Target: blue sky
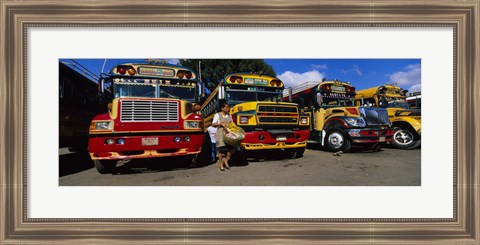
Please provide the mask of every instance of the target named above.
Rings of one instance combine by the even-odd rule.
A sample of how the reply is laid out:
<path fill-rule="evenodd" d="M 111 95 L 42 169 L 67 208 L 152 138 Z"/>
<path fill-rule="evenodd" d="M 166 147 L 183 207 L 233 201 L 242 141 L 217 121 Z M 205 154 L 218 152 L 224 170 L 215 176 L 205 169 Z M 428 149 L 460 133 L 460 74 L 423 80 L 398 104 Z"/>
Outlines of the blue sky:
<path fill-rule="evenodd" d="M 294 86 L 309 81 L 318 81 L 323 78 L 332 79 L 337 79 L 341 81 L 348 81 L 359 90 L 388 83 L 396 83 L 404 89 L 408 89 L 411 92 L 421 91 L 421 59 L 265 59 L 265 62 L 272 66 L 280 79 L 285 83 L 286 87 Z M 74 59 L 79 63 L 96 74 L 100 74 L 105 59 Z M 124 62 L 133 60 L 121 59 L 108 59 L 105 65 L 105 72 L 108 72 L 114 65 Z M 173 64 L 178 64 L 178 59 L 166 59 Z M 70 59 L 61 59 L 61 61 L 71 62 Z"/>
<path fill-rule="evenodd" d="M 267 59 L 266 62 L 274 67 L 278 77 L 288 85 L 293 85 L 301 81 L 311 81 L 320 80 L 325 77 L 330 80 L 337 79 L 341 81 L 348 81 L 359 90 L 388 83 L 396 83 L 402 88 L 407 89 L 411 92 L 416 92 L 421 90 L 421 59 L 290 59 L 286 60 L 280 59 Z"/>

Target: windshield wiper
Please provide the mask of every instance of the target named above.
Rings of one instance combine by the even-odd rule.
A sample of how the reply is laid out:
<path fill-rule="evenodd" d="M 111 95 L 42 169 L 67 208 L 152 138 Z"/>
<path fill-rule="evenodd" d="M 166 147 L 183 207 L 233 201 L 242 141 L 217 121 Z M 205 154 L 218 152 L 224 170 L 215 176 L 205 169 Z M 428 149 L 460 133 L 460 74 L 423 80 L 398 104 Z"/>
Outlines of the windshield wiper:
<path fill-rule="evenodd" d="M 170 98 L 176 99 L 180 99 L 179 98 L 178 96 L 175 96 L 163 90 L 160 90 L 160 94 L 165 95 Z"/>

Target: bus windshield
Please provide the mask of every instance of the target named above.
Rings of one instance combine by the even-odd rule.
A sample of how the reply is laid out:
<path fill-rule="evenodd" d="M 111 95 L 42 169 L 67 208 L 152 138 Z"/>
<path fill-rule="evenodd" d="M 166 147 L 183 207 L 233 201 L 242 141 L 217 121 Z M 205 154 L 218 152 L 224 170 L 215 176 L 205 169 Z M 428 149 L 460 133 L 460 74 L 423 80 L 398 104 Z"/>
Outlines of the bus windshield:
<path fill-rule="evenodd" d="M 409 109 L 409 106 L 405 98 L 397 98 L 387 97 L 388 106 L 386 107 L 393 108 L 400 108 Z"/>
<path fill-rule="evenodd" d="M 128 97 L 160 98 L 164 98 L 179 99 L 186 100 L 190 102 L 195 102 L 195 97 L 196 87 L 194 86 L 167 85 L 161 84 L 132 83 L 114 83 L 114 90 L 115 98 Z"/>
<path fill-rule="evenodd" d="M 229 103 L 234 104 L 232 105 L 246 102 L 257 101 L 271 101 L 275 102 L 277 101 L 281 101 L 282 97 L 283 89 L 273 88 L 269 88 L 249 87 L 247 88 L 230 86 L 226 88 L 226 97 Z"/>
<path fill-rule="evenodd" d="M 192 102 L 195 100 L 195 94 L 196 88 L 193 86 L 178 86 L 164 85 L 160 85 L 160 98 L 168 98 L 181 99 L 186 100 Z"/>
<path fill-rule="evenodd" d="M 119 84 L 115 83 L 114 86 L 114 90 L 115 98 L 126 97 L 140 97 L 155 98 L 156 96 L 156 85 L 134 84 L 136 83 L 125 83 Z"/>
<path fill-rule="evenodd" d="M 337 98 L 327 97 L 323 97 L 322 100 L 321 106 L 324 107 L 333 106 L 331 107 L 344 106 L 354 106 L 355 104 L 355 100 L 352 98 Z"/>

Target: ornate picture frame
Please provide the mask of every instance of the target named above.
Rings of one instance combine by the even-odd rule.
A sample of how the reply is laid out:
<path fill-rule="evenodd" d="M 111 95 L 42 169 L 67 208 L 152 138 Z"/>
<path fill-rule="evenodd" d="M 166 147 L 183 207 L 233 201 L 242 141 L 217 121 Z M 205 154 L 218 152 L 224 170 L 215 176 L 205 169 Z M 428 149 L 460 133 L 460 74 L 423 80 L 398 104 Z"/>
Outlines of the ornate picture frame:
<path fill-rule="evenodd" d="M 1 0 L 0 5 L 1 10 L 0 69 L 0 133 L 3 137 L 0 146 L 0 212 L 0 244 L 37 244 L 104 243 L 127 244 L 154 244 L 158 243 L 211 244 L 279 243 L 286 244 L 341 243 L 369 243 L 373 244 L 396 243 L 413 244 L 417 243 L 480 244 L 480 191 L 479 187 L 480 143 L 479 83 L 480 61 L 480 4 L 479 0 L 455 1 L 403 1 L 265 1 L 114 1 L 25 1 Z M 134 27 L 154 26 L 165 27 L 350 27 L 452 27 L 454 31 L 454 148 L 454 217 L 450 219 L 228 219 L 70 219 L 28 218 L 26 214 L 28 202 L 27 189 L 27 82 L 27 29 L 31 27 L 115 27 L 119 26 Z"/>

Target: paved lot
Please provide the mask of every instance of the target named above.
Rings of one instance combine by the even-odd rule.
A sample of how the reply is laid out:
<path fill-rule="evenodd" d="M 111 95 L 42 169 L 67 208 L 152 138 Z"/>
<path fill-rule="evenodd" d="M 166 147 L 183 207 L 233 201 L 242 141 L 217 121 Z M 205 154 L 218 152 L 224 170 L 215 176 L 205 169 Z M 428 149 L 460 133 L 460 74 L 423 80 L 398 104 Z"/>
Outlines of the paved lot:
<path fill-rule="evenodd" d="M 199 168 L 188 168 L 185 159 L 171 158 L 140 160 L 118 163 L 115 174 L 99 174 L 86 153 L 71 153 L 65 149 L 60 149 L 60 171 L 59 186 L 66 186 L 206 186 L 417 186 L 421 185 L 421 149 L 411 150 L 402 150 L 385 148 L 378 152 L 360 152 L 346 153 L 335 156 L 331 153 L 309 147 L 302 158 L 291 159 L 284 158 L 280 153 L 269 154 L 265 160 L 259 162 L 252 159 L 231 161 L 232 168 L 223 172 L 214 164 Z"/>

